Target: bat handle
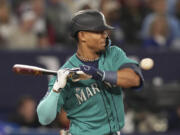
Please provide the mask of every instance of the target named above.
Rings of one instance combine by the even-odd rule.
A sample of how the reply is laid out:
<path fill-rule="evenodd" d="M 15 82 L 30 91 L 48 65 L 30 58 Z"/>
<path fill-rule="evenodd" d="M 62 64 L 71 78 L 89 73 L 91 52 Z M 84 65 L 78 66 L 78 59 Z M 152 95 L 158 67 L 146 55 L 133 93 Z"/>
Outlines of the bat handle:
<path fill-rule="evenodd" d="M 68 78 L 75 79 L 79 78 L 79 75 L 78 74 L 74 72 L 70 72 L 70 75 L 69 73 Z"/>

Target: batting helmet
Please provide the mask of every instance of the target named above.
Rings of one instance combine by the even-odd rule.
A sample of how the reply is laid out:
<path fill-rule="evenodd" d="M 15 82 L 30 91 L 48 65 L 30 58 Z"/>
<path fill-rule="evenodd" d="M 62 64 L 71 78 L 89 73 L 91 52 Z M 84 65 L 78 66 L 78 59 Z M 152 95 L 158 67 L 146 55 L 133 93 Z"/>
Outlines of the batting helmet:
<path fill-rule="evenodd" d="M 78 12 L 77 12 L 72 19 L 70 24 L 71 32 L 71 36 L 74 37 L 75 37 L 78 32 L 81 31 L 92 31 L 96 32 L 100 31 L 109 30 L 111 30 L 115 28 L 107 24 L 104 16 L 103 13 L 100 12 L 96 10 L 83 10 Z"/>

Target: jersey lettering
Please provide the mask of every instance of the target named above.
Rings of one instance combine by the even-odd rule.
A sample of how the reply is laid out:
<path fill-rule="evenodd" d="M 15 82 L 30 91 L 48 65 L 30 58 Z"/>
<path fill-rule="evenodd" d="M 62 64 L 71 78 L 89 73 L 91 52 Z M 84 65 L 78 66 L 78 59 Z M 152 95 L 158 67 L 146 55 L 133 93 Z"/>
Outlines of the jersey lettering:
<path fill-rule="evenodd" d="M 91 96 L 93 96 L 93 94 L 88 86 L 87 88 L 86 86 L 86 91 L 88 98 Z"/>
<path fill-rule="evenodd" d="M 79 103 L 80 104 L 81 104 L 91 97 L 93 96 L 98 92 L 100 92 L 99 88 L 96 86 L 99 86 L 95 83 L 94 83 L 89 86 L 91 87 L 86 87 L 83 89 L 84 88 L 79 88 L 79 87 L 75 89 L 76 93 L 75 95 Z"/>
<path fill-rule="evenodd" d="M 75 94 L 79 102 L 79 104 L 80 104 L 85 101 L 87 100 L 87 99 L 83 91 L 83 89 L 80 89 L 80 93 L 79 94 Z M 79 88 L 78 87 L 78 89 L 79 89 Z"/>
<path fill-rule="evenodd" d="M 100 91 L 97 84 L 96 83 L 92 83 L 94 84 L 91 84 L 91 88 L 92 88 L 94 94 L 96 94 L 96 90 L 97 92 L 101 92 Z"/>

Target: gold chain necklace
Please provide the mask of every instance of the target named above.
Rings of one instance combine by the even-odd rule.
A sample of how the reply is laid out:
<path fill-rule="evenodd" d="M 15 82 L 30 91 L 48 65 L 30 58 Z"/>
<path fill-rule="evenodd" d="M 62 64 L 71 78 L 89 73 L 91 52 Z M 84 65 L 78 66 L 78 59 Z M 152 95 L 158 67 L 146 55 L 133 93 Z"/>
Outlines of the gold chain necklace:
<path fill-rule="evenodd" d="M 100 58 L 99 57 L 94 59 L 85 58 L 81 56 L 77 53 L 76 52 L 76 56 L 81 60 L 87 62 L 91 62 L 96 61 Z"/>

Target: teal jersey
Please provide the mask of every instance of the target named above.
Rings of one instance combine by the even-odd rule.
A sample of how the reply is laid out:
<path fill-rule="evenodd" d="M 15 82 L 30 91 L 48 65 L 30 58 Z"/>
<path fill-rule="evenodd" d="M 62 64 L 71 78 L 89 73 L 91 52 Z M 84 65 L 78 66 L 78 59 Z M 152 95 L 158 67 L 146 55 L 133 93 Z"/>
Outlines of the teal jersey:
<path fill-rule="evenodd" d="M 73 135 L 102 135 L 115 132 L 120 130 L 124 125 L 124 113 L 123 96 L 122 98 L 123 93 L 121 87 L 114 86 L 108 87 L 105 83 L 101 81 L 97 81 L 93 79 L 86 80 L 82 80 L 77 82 L 73 82 L 69 79 L 68 79 L 66 87 L 61 91 L 59 97 L 57 107 L 57 111 L 59 112 L 62 106 L 67 113 L 67 115 L 70 120 L 70 133 Z M 138 64 L 133 60 L 128 58 L 122 49 L 115 46 L 107 48 L 105 53 L 101 55 L 98 64 L 98 69 L 106 71 L 116 71 L 121 68 L 121 66 L 127 63 L 133 63 Z M 83 64 L 74 54 L 63 66 L 62 68 L 71 68 L 78 67 Z M 50 90 L 51 89 L 57 77 L 54 77 L 49 83 Z"/>

